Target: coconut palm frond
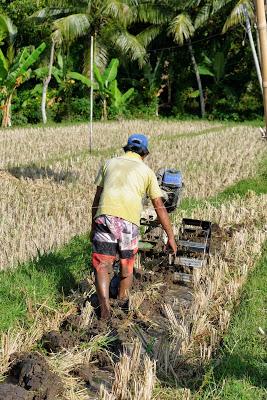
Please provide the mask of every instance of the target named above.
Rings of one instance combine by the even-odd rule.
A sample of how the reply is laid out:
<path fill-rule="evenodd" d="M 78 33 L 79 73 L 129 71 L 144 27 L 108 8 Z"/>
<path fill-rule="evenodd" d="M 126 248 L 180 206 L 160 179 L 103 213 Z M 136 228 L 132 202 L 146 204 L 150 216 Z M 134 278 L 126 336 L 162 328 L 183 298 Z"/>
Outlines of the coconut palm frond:
<path fill-rule="evenodd" d="M 163 7 L 160 3 L 159 5 L 149 4 L 140 4 L 137 9 L 137 17 L 140 22 L 156 24 L 157 25 L 168 22 L 171 17 L 172 13 L 170 8 L 168 7 Z"/>
<path fill-rule="evenodd" d="M 87 7 L 88 4 L 88 0 L 46 0 L 46 6 L 50 8 L 69 8 L 73 9 L 78 7 L 79 9 Z"/>
<path fill-rule="evenodd" d="M 230 15 L 227 19 L 224 25 L 222 32 L 224 33 L 232 27 L 241 23 L 244 23 L 245 19 L 244 9 L 245 7 L 249 16 L 249 17 L 254 18 L 254 14 L 253 5 L 250 0 L 239 0 L 235 7 L 233 9 Z"/>
<path fill-rule="evenodd" d="M 201 4 L 206 2 L 208 1 L 198 0 L 182 0 L 184 1 L 175 2 L 175 1 L 173 2 L 177 4 L 176 9 L 176 14 L 178 9 L 179 11 L 180 12 L 187 12 L 192 8 L 197 8 L 203 5 Z M 214 0 L 208 0 L 209 3 L 213 1 Z M 173 9 L 175 9 L 174 6 Z"/>
<path fill-rule="evenodd" d="M 146 48 L 160 33 L 162 29 L 162 27 L 158 26 L 150 26 L 137 35 L 136 36 L 139 42 Z"/>
<path fill-rule="evenodd" d="M 17 27 L 16 27 L 8 16 L 1 14 L 0 15 L 0 41 L 1 41 L 8 36 L 9 36 L 9 40 L 12 44 L 17 34 Z"/>
<path fill-rule="evenodd" d="M 207 22 L 210 16 L 211 12 L 211 7 L 212 7 L 211 3 L 207 3 L 202 7 L 201 8 L 198 13 L 196 17 L 195 22 L 194 24 L 196 29 L 198 28 Z"/>
<path fill-rule="evenodd" d="M 112 39 L 115 45 L 118 49 L 120 51 L 124 54 L 129 54 L 130 58 L 134 61 L 138 59 L 139 65 L 143 65 L 145 59 L 146 53 L 146 51 L 144 47 L 138 40 L 135 36 L 130 34 L 127 30 L 120 30 L 119 32 L 115 33 Z"/>
<path fill-rule="evenodd" d="M 95 63 L 98 68 L 102 71 L 105 69 L 108 63 L 108 50 L 104 43 L 99 42 L 101 41 L 96 41 L 95 46 Z"/>
<path fill-rule="evenodd" d="M 39 10 L 30 16 L 30 18 L 34 18 L 40 21 L 41 22 L 47 19 L 48 18 L 56 19 L 67 15 L 71 13 L 73 11 L 69 8 L 51 8 L 47 7 L 40 10 Z"/>
<path fill-rule="evenodd" d="M 216 13 L 217 12 L 224 7 L 233 0 L 213 0 L 212 3 L 212 13 Z"/>
<path fill-rule="evenodd" d="M 94 63 L 101 72 L 103 72 L 106 67 L 108 63 L 108 48 L 107 48 L 104 40 L 101 40 L 101 37 L 97 37 L 95 38 L 94 47 Z M 83 74 L 89 77 L 90 75 L 90 67 L 91 63 L 90 46 L 88 45 L 85 50 L 84 55 L 84 59 Z"/>
<path fill-rule="evenodd" d="M 55 30 L 59 31 L 63 39 L 64 40 L 69 43 L 73 42 L 76 39 L 84 35 L 88 32 L 90 27 L 90 23 L 87 15 L 83 14 L 74 14 L 63 18 L 57 19 L 59 20 L 54 21 L 53 25 L 55 29 Z"/>
<path fill-rule="evenodd" d="M 192 21 L 189 15 L 185 13 L 181 13 L 174 18 L 170 24 L 169 31 L 169 33 L 174 35 L 174 37 L 175 41 L 179 44 L 183 44 L 185 40 L 188 40 L 194 33 L 195 29 L 193 25 Z"/>
<path fill-rule="evenodd" d="M 107 0 L 105 6 L 104 15 L 107 15 L 117 19 L 125 26 L 133 22 L 135 18 L 134 9 L 128 4 L 119 0 Z"/>

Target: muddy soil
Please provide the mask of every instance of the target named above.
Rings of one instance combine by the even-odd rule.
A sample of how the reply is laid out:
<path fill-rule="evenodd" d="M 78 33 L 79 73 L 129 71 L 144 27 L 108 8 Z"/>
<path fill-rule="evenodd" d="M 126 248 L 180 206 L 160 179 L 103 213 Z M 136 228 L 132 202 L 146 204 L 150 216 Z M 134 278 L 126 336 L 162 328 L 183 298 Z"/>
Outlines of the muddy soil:
<path fill-rule="evenodd" d="M 32 400 L 33 398 L 33 394 L 22 388 L 12 384 L 4 384 L 0 385 L 0 400 Z"/>
<path fill-rule="evenodd" d="M 18 355 L 14 354 L 12 358 L 12 366 L 9 371 L 5 384 L 0 385 L 0 399 L 3 400 L 19 399 L 32 400 L 53 400 L 62 394 L 62 383 L 58 377 L 53 373 L 50 370 L 46 361 L 43 356 L 36 352 Z"/>
<path fill-rule="evenodd" d="M 137 308 L 125 303 L 121 304 L 117 299 L 111 299 L 112 315 L 111 321 L 105 322 L 99 320 L 99 307 L 96 295 L 84 299 L 84 292 L 90 292 L 91 287 L 86 280 L 80 284 L 80 296 L 76 296 L 77 306 L 77 312 L 70 316 L 63 321 L 58 331 L 47 332 L 41 339 L 40 344 L 48 353 L 56 353 L 62 350 L 85 345 L 93 338 L 98 335 L 108 335 L 108 343 L 104 349 L 93 351 L 90 362 L 76 367 L 70 374 L 81 379 L 88 390 L 89 398 L 96 399 L 101 384 L 105 385 L 107 389 L 111 387 L 114 376 L 114 366 L 124 348 L 131 350 L 132 339 L 138 337 L 142 342 L 144 351 L 153 344 L 157 347 L 157 342 L 166 332 L 166 318 L 162 306 L 163 302 L 171 305 L 175 315 L 179 317 L 180 306 L 189 307 L 192 300 L 192 288 L 174 283 L 172 270 L 168 265 L 167 257 L 156 257 L 144 262 L 145 270 L 138 270 L 135 274 L 133 287 L 131 294 L 138 300 L 145 293 L 145 300 L 140 302 Z M 62 384 L 57 376 L 50 371 L 44 357 L 35 352 L 28 354 L 14 355 L 12 359 L 11 368 L 4 383 L 0 385 L 0 400 L 53 400 L 62 395 Z M 214 224 L 212 228 L 212 253 L 221 251 L 222 242 L 229 240 L 238 228 L 225 230 Z M 82 322 L 82 312 L 88 301 L 94 307 L 95 313 L 89 326 L 85 326 Z"/>

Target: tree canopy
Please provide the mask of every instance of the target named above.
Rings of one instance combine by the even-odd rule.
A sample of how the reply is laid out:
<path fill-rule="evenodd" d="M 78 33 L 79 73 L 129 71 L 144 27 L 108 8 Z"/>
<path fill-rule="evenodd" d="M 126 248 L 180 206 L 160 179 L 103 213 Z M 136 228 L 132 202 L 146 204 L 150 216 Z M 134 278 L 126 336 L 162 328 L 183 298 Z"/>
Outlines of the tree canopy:
<path fill-rule="evenodd" d="M 250 0 L 183 0 L 178 2 L 173 0 L 18 0 L 12 1 L 2 0 L 0 7 L 0 69 L 4 73 L 26 48 L 31 52 L 42 44 L 46 45 L 20 83 L 12 88 L 11 120 L 13 124 L 36 123 L 42 121 L 41 100 L 46 103 L 49 119 L 59 122 L 63 120 L 88 120 L 90 96 L 88 83 L 90 66 L 90 37 L 94 36 L 94 71 L 96 80 L 94 96 L 95 109 L 94 118 L 152 117 L 157 116 L 180 118 L 205 116 L 210 119 L 239 120 L 261 118 L 263 113 L 261 91 L 246 30 L 247 17 L 252 27 L 252 35 L 257 49 L 257 33 L 254 27 L 255 17 L 254 2 Z M 112 60 L 116 60 L 116 77 L 104 91 L 100 80 Z M 3 77 L 0 85 L 1 113 L 6 111 L 7 87 Z M 51 58 L 51 42 L 56 44 Z M 47 86 L 44 98 L 43 84 L 46 80 Z M 47 81 L 50 63 L 51 75 Z"/>

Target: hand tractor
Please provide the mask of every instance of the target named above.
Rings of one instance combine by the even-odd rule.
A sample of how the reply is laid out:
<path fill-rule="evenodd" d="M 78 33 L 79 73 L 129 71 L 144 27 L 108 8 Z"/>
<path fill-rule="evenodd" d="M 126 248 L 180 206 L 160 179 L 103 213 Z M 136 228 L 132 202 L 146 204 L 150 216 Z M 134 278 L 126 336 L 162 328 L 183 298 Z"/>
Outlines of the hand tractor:
<path fill-rule="evenodd" d="M 211 232 L 211 222 L 202 220 L 183 218 L 181 224 L 176 240 L 178 248 L 176 255 L 166 254 L 166 249 L 167 237 L 163 229 L 159 223 L 154 208 L 148 206 L 143 212 L 141 218 L 141 240 L 139 241 L 138 262 L 137 269 L 144 265 L 148 266 L 151 262 L 163 259 L 164 264 L 173 271 L 173 282 L 192 283 L 195 272 L 200 270 L 204 267 L 208 260 L 210 248 Z M 183 189 L 183 181 L 181 172 L 173 169 L 161 168 L 156 175 L 163 194 L 163 201 L 168 213 L 172 213 L 176 210 L 180 203 Z"/>

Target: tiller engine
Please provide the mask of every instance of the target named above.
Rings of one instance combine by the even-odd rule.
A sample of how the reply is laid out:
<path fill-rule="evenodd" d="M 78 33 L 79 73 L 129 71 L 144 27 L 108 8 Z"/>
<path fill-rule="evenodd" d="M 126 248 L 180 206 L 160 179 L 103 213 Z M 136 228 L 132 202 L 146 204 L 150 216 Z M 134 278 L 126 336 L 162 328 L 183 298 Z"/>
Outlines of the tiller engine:
<path fill-rule="evenodd" d="M 149 265 L 150 261 L 163 259 L 167 266 L 173 270 L 173 282 L 177 282 L 191 283 L 193 280 L 194 273 L 204 267 L 208 259 L 210 249 L 211 231 L 211 222 L 207 221 L 193 219 L 183 218 L 179 231 L 176 236 L 176 240 L 178 248 L 176 255 L 166 255 L 166 250 L 167 236 L 158 221 L 156 213 L 153 207 L 147 207 L 143 212 L 141 218 L 141 239 L 139 242 L 138 263 L 142 265 Z M 181 172 L 176 170 L 163 168 L 158 171 L 156 175 L 163 194 L 163 201 L 168 213 L 174 212 L 180 203 L 183 189 L 183 182 Z"/>

